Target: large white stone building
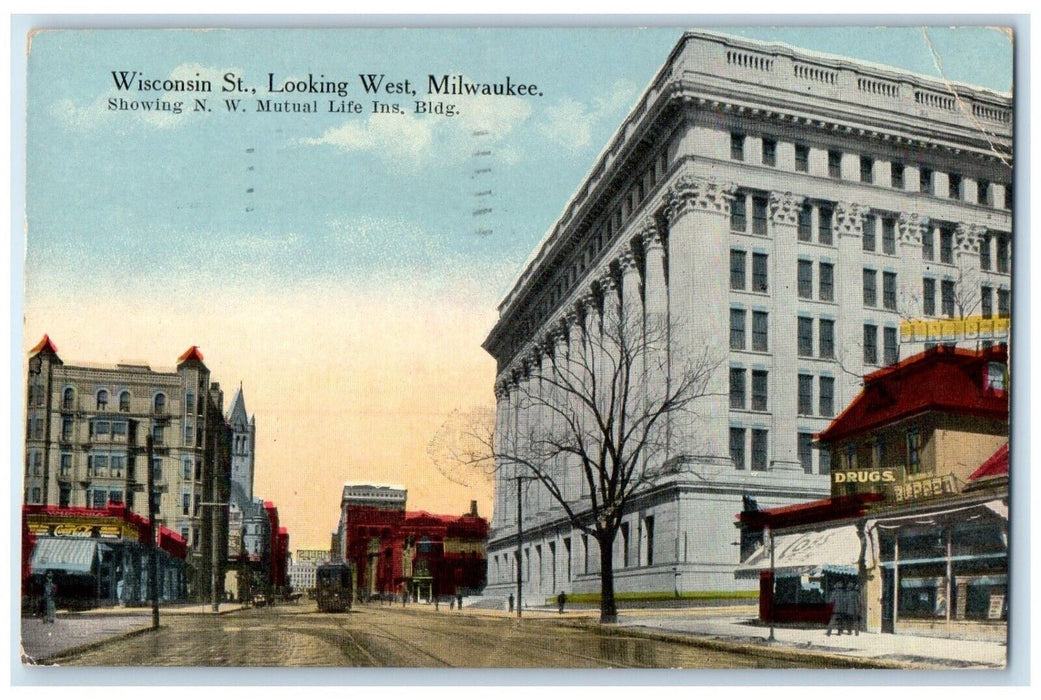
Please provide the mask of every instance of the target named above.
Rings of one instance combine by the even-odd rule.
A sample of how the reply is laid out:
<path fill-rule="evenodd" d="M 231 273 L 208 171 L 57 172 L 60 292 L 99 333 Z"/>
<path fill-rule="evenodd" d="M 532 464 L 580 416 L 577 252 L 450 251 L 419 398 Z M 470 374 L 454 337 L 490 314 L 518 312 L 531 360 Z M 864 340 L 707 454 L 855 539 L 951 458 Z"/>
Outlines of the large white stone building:
<path fill-rule="evenodd" d="M 717 351 L 721 362 L 693 423 L 672 438 L 666 458 L 680 458 L 690 469 L 644 491 L 631 504 L 615 546 L 616 589 L 620 592 L 730 591 L 750 585 L 733 579 L 740 552 L 733 522 L 747 494 L 767 508 L 828 496 L 828 456 L 812 448 L 812 437 L 858 394 L 861 375 L 923 349 L 922 343 L 900 344 L 899 324 L 908 319 L 1010 314 L 1012 99 L 1009 94 L 917 76 L 881 66 L 705 32 L 686 33 L 602 153 L 499 307 L 499 319 L 483 346 L 498 362 L 496 440 L 520 439 L 538 415 L 522 410 L 516 396 L 536 385 L 547 354 L 562 351 L 579 334 L 598 331 L 587 320 L 627 304 L 649 317 L 669 319 L 668 367 L 678 367 L 705 348 Z M 522 581 L 526 597 L 599 590 L 597 543 L 573 527 L 546 490 L 533 482 L 524 489 Z M 516 586 L 517 518 L 514 474 L 508 469 L 499 472 L 489 553 L 489 592 L 504 596 Z M 584 492 L 567 478 L 566 498 L 581 512 Z"/>

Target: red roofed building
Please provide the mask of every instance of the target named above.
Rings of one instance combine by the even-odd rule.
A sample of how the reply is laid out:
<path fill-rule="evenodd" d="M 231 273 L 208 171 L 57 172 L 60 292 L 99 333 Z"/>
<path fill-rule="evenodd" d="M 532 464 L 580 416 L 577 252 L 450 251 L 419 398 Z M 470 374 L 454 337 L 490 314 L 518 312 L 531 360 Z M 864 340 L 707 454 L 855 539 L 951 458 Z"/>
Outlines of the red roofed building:
<path fill-rule="evenodd" d="M 336 538 L 341 550 L 336 554 L 351 564 L 356 594 L 361 598 L 377 596 L 400 596 L 405 592 L 414 600 L 430 600 L 435 596 L 469 595 L 483 590 L 486 583 L 486 562 L 485 549 L 488 532 L 488 520 L 477 515 L 476 502 L 472 502 L 470 512 L 461 516 L 431 514 L 425 511 L 405 512 L 406 490 L 399 487 L 370 484 L 346 484 L 341 503 L 341 516 Z"/>
<path fill-rule="evenodd" d="M 842 581 L 858 590 L 861 626 L 869 631 L 900 632 L 977 639 L 1003 639 L 1007 633 L 1009 418 L 1007 346 L 974 351 L 937 347 L 867 376 L 862 393 L 817 437 L 820 448 L 830 450 L 832 494 L 830 499 L 761 511 L 750 501 L 738 517 L 744 560 L 736 575 L 760 578 L 760 614 L 763 621 L 827 621 L 833 611 L 833 586 Z"/>

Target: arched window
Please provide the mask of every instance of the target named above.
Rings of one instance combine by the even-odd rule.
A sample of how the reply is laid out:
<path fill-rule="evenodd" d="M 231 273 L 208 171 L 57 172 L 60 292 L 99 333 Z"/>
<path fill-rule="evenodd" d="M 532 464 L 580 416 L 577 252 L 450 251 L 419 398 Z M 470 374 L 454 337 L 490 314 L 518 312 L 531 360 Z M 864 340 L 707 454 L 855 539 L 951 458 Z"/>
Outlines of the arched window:
<path fill-rule="evenodd" d="M 75 400 L 75 392 L 72 387 L 68 387 L 63 390 L 62 409 L 71 410 L 74 408 Z"/>
<path fill-rule="evenodd" d="M 166 405 L 166 398 L 165 394 L 161 393 L 157 393 L 153 400 L 153 409 L 154 413 L 159 414 L 165 413 Z"/>
<path fill-rule="evenodd" d="M 108 390 L 102 389 L 97 392 L 96 399 L 97 410 L 101 411 L 106 410 L 108 401 Z"/>
<path fill-rule="evenodd" d="M 119 410 L 122 412 L 129 412 L 130 408 L 130 392 L 125 390 L 120 393 L 119 398 Z"/>

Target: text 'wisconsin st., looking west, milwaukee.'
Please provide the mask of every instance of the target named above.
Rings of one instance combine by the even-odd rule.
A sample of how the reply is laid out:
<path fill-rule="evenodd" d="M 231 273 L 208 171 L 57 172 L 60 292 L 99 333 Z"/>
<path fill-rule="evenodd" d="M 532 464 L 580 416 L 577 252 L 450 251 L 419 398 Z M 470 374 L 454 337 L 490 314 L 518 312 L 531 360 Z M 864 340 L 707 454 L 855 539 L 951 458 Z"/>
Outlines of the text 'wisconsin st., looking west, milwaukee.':
<path fill-rule="evenodd" d="M 516 80 L 508 75 L 496 82 L 478 82 L 459 74 L 428 74 L 424 80 L 392 78 L 382 73 L 362 73 L 352 80 L 310 72 L 304 77 L 279 75 L 269 71 L 259 85 L 253 85 L 236 72 L 225 72 L 218 81 L 197 72 L 191 77 L 155 78 L 134 70 L 112 70 L 111 75 L 118 96 L 108 98 L 107 110 L 117 112 L 203 112 L 286 114 L 332 113 L 337 114 L 426 114 L 452 117 L 459 114 L 464 104 L 457 98 L 542 97 L 543 93 L 536 83 Z"/>

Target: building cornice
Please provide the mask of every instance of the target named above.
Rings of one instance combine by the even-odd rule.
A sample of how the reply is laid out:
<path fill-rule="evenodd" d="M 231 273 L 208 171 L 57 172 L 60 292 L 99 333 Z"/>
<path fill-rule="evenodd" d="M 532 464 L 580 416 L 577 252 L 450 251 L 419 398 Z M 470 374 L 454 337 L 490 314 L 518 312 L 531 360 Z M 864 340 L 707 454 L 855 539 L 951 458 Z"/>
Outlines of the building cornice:
<path fill-rule="evenodd" d="M 943 81 L 859 61 L 820 54 L 787 46 L 698 31 L 686 32 L 637 103 L 610 140 L 550 231 L 545 235 L 498 307 L 500 318 L 483 345 L 492 354 L 502 337 L 501 327 L 510 324 L 527 298 L 527 291 L 548 265 L 568 250 L 576 235 L 599 213 L 598 204 L 613 193 L 617 177 L 640 143 L 671 126 L 673 114 L 710 113 L 813 131 L 824 137 L 830 134 L 876 141 L 880 143 L 990 162 L 1011 163 L 1012 95 L 978 87 Z"/>

